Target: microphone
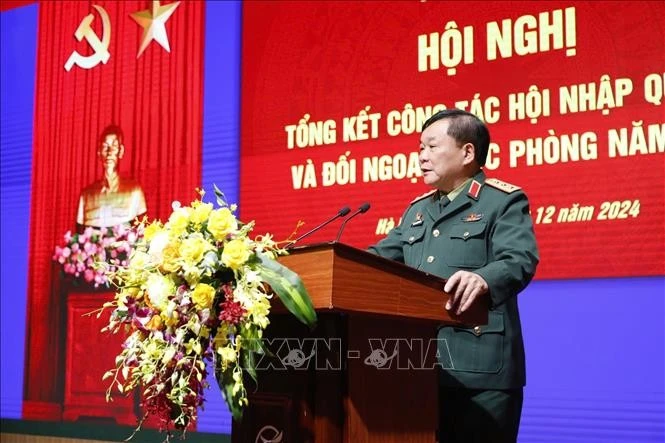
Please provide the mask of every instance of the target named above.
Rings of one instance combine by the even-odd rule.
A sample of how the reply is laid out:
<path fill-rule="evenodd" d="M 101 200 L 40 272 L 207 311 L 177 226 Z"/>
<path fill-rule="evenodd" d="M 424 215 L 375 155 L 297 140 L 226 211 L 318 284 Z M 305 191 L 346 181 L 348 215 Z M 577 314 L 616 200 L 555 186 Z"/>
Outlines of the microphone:
<path fill-rule="evenodd" d="M 338 242 L 340 239 L 344 228 L 347 222 L 356 216 L 363 213 L 367 212 L 370 208 L 370 204 L 367 202 L 365 202 L 352 214 L 344 220 L 340 228 L 337 236 L 335 242 Z"/>
<path fill-rule="evenodd" d="M 324 222 L 302 235 L 297 238 L 284 247 L 287 249 L 302 239 L 308 236 L 321 229 L 333 221 L 340 217 L 346 216 L 350 211 L 349 207 L 345 206 L 338 211 L 336 215 Z"/>

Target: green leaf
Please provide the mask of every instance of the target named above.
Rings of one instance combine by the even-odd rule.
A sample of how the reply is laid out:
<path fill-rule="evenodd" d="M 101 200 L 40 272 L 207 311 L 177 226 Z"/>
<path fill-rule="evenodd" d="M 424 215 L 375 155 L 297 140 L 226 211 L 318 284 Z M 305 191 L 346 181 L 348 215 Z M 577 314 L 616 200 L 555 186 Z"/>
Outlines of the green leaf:
<path fill-rule="evenodd" d="M 263 281 L 267 283 L 278 296 L 287 309 L 299 320 L 303 323 L 311 327 L 315 326 L 316 320 L 316 315 L 310 298 L 300 278 L 297 274 L 275 260 L 270 258 L 264 254 L 257 254 L 259 260 L 258 271 Z"/>
<path fill-rule="evenodd" d="M 222 371 L 218 361 L 216 366 L 215 374 L 218 385 L 233 417 L 237 422 L 243 417 L 243 408 L 238 403 L 236 398 L 234 398 L 233 389 L 234 384 L 230 370 Z"/>
<path fill-rule="evenodd" d="M 258 382 L 256 372 L 256 363 L 253 352 L 245 350 L 245 351 L 240 353 L 241 361 L 241 366 L 249 375 L 256 384 Z"/>
<path fill-rule="evenodd" d="M 216 197 L 217 203 L 220 207 L 224 207 L 228 206 L 225 195 L 224 194 L 216 185 L 217 184 L 213 184 L 214 192 Z"/>

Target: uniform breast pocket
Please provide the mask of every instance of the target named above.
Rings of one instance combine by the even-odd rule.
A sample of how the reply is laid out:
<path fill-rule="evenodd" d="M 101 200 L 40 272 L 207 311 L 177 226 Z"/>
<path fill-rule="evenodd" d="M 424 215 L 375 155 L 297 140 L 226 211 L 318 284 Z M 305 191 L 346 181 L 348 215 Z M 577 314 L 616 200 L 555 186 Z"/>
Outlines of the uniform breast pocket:
<path fill-rule="evenodd" d="M 484 266 L 487 262 L 487 226 L 485 222 L 472 222 L 453 225 L 449 232 L 448 247 L 446 250 L 446 261 L 451 267 L 476 268 Z"/>
<path fill-rule="evenodd" d="M 402 245 L 405 262 L 405 264 L 415 267 L 419 266 L 423 253 L 424 234 L 425 230 L 424 226 L 418 226 L 420 227 L 411 228 L 404 230 L 402 234 Z"/>

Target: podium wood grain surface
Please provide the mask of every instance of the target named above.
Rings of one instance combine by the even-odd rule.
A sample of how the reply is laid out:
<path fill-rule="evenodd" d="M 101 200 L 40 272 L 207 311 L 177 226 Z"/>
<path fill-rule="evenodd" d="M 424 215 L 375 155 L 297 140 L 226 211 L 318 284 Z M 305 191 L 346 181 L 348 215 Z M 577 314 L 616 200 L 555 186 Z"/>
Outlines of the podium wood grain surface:
<path fill-rule="evenodd" d="M 300 275 L 312 299 L 315 309 L 320 312 L 327 310 L 402 317 L 420 320 L 435 320 L 441 324 L 480 325 L 487 323 L 487 307 L 479 303 L 460 317 L 443 309 L 449 296 L 443 291 L 445 280 L 433 275 L 422 272 L 410 267 L 340 243 L 325 243 L 297 249 L 291 255 L 280 258 L 280 262 Z"/>

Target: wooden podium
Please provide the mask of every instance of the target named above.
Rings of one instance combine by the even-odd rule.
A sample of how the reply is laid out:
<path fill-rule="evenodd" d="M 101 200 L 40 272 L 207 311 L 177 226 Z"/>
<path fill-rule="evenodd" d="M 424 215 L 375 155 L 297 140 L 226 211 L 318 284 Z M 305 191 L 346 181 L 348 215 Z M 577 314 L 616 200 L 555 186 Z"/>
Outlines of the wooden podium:
<path fill-rule="evenodd" d="M 99 332 L 108 322 L 110 309 L 100 318 L 88 314 L 99 309 L 106 302 L 114 299 L 114 290 L 84 289 L 72 289 L 69 285 L 65 285 L 67 311 L 64 384 L 63 420 L 67 421 L 108 419 L 109 421 L 128 426 L 136 426 L 137 420 L 133 397 L 128 397 L 114 391 L 114 402 L 107 402 L 105 396 L 111 380 L 101 380 L 106 371 L 115 367 L 115 356 L 120 353 L 126 336 L 122 333 L 114 334 Z"/>
<path fill-rule="evenodd" d="M 407 443 L 434 442 L 437 423 L 436 336 L 437 326 L 443 324 L 477 325 L 487 323 L 487 310 L 482 305 L 462 316 L 451 316 L 444 308 L 447 296 L 443 291 L 445 280 L 338 242 L 293 249 L 291 255 L 281 258 L 280 262 L 299 274 L 311 297 L 318 316 L 318 325 L 311 331 L 278 305 L 274 306 L 267 337 L 268 349 L 275 355 L 259 360 L 257 390 L 249 393 L 249 404 L 240 423 L 234 421 L 232 439 L 234 443 L 342 443 Z"/>

